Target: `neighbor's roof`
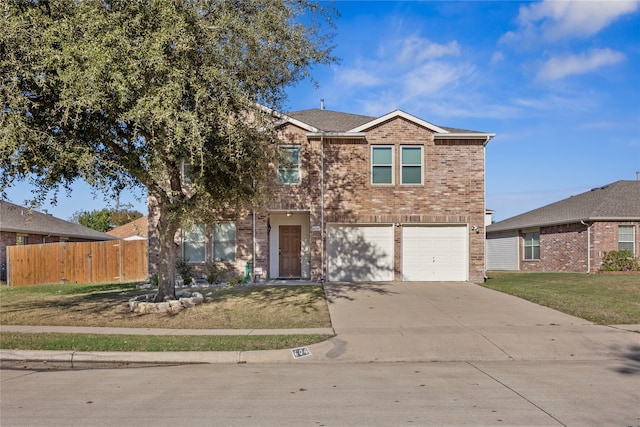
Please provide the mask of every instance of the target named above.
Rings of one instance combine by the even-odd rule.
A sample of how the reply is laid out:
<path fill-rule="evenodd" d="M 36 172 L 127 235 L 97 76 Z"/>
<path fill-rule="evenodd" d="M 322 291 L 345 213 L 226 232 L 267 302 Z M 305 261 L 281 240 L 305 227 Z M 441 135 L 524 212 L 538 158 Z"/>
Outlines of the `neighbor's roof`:
<path fill-rule="evenodd" d="M 304 124 L 309 131 L 332 132 L 345 133 L 352 132 L 356 133 L 364 130 L 381 122 L 397 117 L 402 117 L 424 126 L 432 130 L 440 136 L 445 136 L 449 134 L 458 136 L 463 135 L 471 135 L 479 137 L 492 137 L 496 134 L 445 127 L 434 125 L 400 110 L 396 110 L 392 112 L 379 117 L 360 115 L 333 111 L 321 109 L 310 109 L 287 113 L 284 117 L 285 119 L 292 119 L 299 124 Z"/>
<path fill-rule="evenodd" d="M 487 227 L 487 232 L 514 230 L 533 227 L 574 223 L 582 221 L 586 222 L 612 220 L 640 220 L 640 180 L 633 181 L 621 180 L 551 204 L 504 220 L 493 224 Z"/>
<path fill-rule="evenodd" d="M 114 240 L 115 238 L 104 233 L 73 223 L 54 217 L 51 215 L 39 212 L 5 201 L 0 200 L 0 231 L 30 234 L 58 236 L 63 237 L 88 239 L 93 240 Z"/>
<path fill-rule="evenodd" d="M 110 235 L 122 239 L 129 239 L 137 237 L 147 239 L 148 237 L 148 216 L 143 216 L 133 221 L 123 225 L 115 228 L 106 233 Z"/>

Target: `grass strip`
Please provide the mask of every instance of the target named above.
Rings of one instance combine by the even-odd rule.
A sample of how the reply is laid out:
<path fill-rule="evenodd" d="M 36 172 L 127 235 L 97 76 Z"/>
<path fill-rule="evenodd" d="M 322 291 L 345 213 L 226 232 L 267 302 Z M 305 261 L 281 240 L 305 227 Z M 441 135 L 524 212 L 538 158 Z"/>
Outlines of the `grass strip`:
<path fill-rule="evenodd" d="M 204 294 L 204 303 L 175 314 L 152 314 L 140 315 L 129 311 L 128 299 L 154 291 L 139 289 L 133 284 L 78 285 L 74 284 L 15 287 L 0 286 L 0 325 L 78 326 L 144 328 L 193 329 L 279 329 L 331 327 L 329 312 L 322 286 L 314 285 L 286 286 L 272 286 L 266 285 L 192 289 Z"/>
<path fill-rule="evenodd" d="M 283 349 L 299 347 L 313 344 L 327 340 L 334 336 L 321 334 L 297 335 L 271 335 L 213 336 L 209 335 L 201 336 L 163 336 L 129 335 L 78 334 L 56 333 L 26 333 L 0 332 L 0 348 L 5 349 L 36 350 L 55 350 L 89 352 L 135 352 L 204 351 L 242 351 Z"/>
<path fill-rule="evenodd" d="M 489 279 L 484 283 L 485 287 L 500 291 L 602 325 L 631 324 L 640 324 L 640 275 L 634 275 L 559 273 L 523 273 L 489 272 Z"/>

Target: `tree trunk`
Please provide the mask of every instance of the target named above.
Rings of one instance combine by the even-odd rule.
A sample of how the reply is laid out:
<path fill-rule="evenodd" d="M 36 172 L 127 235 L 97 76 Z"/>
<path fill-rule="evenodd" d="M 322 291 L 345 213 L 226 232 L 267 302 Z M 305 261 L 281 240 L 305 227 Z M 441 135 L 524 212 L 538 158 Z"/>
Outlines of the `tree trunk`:
<path fill-rule="evenodd" d="M 167 210 L 160 206 L 159 209 L 160 215 L 157 232 L 158 238 L 158 286 L 158 291 L 153 302 L 161 302 L 168 298 L 175 299 L 176 261 L 178 257 L 178 251 L 179 247 L 174 240 L 175 235 L 178 230 L 180 225 L 180 221 L 173 218 L 169 215 Z"/>

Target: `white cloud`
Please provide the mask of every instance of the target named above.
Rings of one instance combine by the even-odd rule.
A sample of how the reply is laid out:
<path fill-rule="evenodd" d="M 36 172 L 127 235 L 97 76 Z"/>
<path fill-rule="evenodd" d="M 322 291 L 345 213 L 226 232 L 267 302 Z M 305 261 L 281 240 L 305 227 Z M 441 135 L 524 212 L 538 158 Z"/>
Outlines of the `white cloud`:
<path fill-rule="evenodd" d="M 501 62 L 505 59 L 505 57 L 503 53 L 499 51 L 497 51 L 492 54 L 492 56 L 490 62 L 491 65 L 494 65 Z"/>
<path fill-rule="evenodd" d="M 543 64 L 540 68 L 537 75 L 538 79 L 545 80 L 554 80 L 561 79 L 569 75 L 588 73 L 602 67 L 615 64 L 625 59 L 624 54 L 610 49 L 594 49 L 585 54 L 561 56 L 554 56 Z"/>
<path fill-rule="evenodd" d="M 438 61 L 430 61 L 409 72 L 403 77 L 405 97 L 416 97 L 436 94 L 440 94 L 448 88 L 457 84 L 473 74 L 475 67 L 463 63 L 459 64 L 455 64 Z"/>
<path fill-rule="evenodd" d="M 460 47 L 457 41 L 452 41 L 446 44 L 441 44 L 430 41 L 430 40 L 418 37 L 410 37 L 403 40 L 398 59 L 402 63 L 412 62 L 413 63 L 417 62 L 419 63 L 428 60 L 450 55 L 453 56 L 460 56 Z"/>
<path fill-rule="evenodd" d="M 579 38 L 588 37 L 596 34 L 621 16 L 636 12 L 640 6 L 640 0 L 610 1 L 586 1 L 576 0 L 566 1 L 547 0 L 521 7 L 517 21 L 520 27 L 518 30 L 505 33 L 501 38 L 501 42 L 510 43 L 529 42 L 539 39 L 550 41 L 568 38 Z"/>
<path fill-rule="evenodd" d="M 357 86 L 371 87 L 379 85 L 381 82 L 380 78 L 372 73 L 360 68 L 353 68 L 349 69 L 337 69 L 337 79 L 340 83 L 345 84 L 350 87 Z"/>

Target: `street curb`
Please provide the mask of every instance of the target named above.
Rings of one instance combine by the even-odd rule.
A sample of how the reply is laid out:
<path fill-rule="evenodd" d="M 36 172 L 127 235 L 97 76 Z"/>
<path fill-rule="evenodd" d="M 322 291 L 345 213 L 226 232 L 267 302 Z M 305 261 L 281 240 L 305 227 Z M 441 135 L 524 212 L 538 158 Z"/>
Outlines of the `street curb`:
<path fill-rule="evenodd" d="M 0 349 L 0 367 L 8 369 L 39 368 L 44 369 L 75 369 L 129 367 L 194 364 L 234 364 L 257 363 L 292 363 L 298 361 L 317 361 L 326 360 L 325 353 L 334 346 L 328 341 L 307 346 L 310 355 L 296 359 L 291 349 L 244 351 L 234 351 L 206 352 L 202 351 L 184 352 L 86 352 L 37 350 L 20 350 Z"/>

